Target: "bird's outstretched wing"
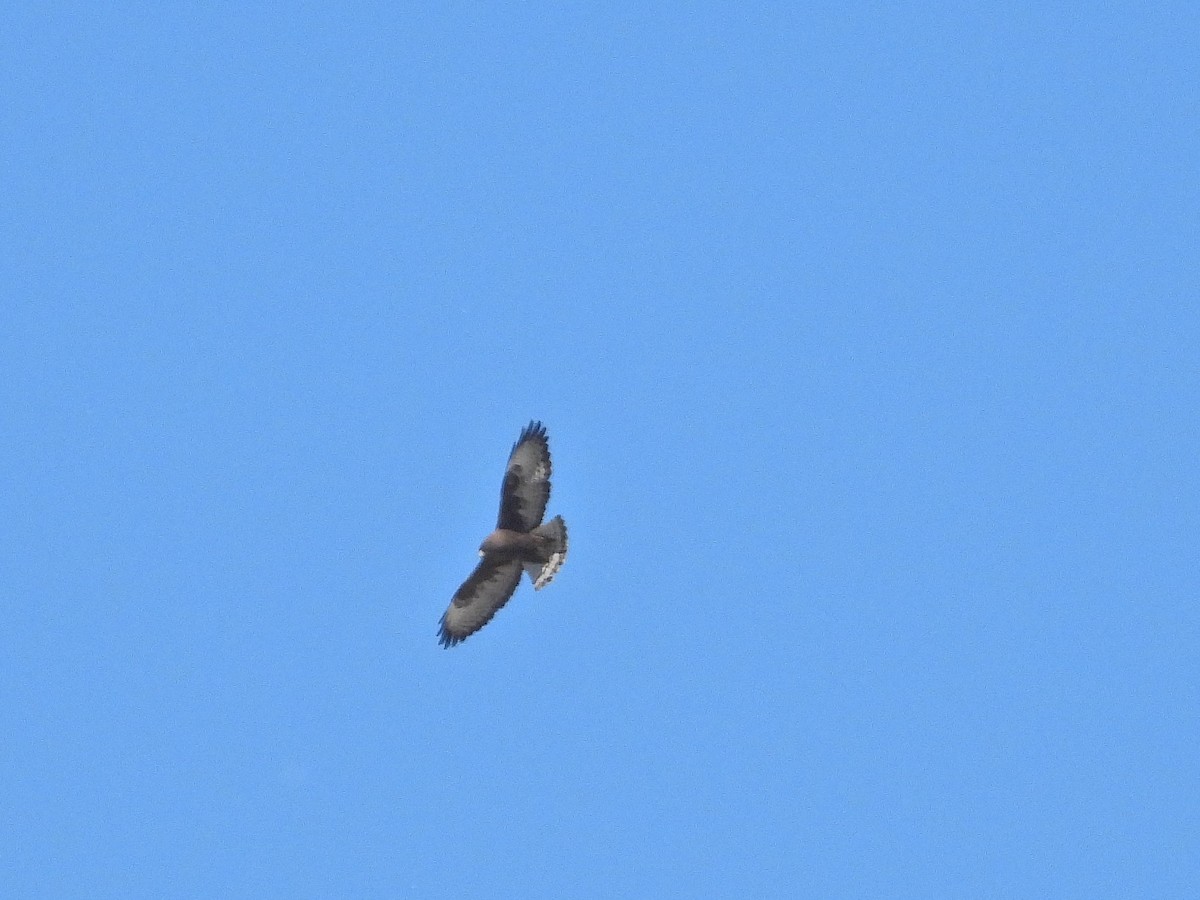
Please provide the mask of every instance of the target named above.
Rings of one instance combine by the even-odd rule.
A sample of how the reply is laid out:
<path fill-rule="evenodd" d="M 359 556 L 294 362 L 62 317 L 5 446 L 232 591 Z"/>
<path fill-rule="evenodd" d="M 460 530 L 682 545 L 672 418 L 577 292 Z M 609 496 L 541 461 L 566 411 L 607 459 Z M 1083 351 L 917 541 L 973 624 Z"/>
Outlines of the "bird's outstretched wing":
<path fill-rule="evenodd" d="M 459 588 L 441 619 L 438 635 L 440 644 L 444 647 L 454 646 L 484 626 L 510 598 L 518 585 L 523 570 L 520 560 L 505 560 L 494 557 L 484 557 L 469 577 Z"/>
<path fill-rule="evenodd" d="M 541 524 L 550 495 L 551 459 L 545 427 L 539 422 L 531 422 L 522 431 L 511 452 L 502 484 L 500 509 L 497 528 L 523 532 L 527 532 Z"/>

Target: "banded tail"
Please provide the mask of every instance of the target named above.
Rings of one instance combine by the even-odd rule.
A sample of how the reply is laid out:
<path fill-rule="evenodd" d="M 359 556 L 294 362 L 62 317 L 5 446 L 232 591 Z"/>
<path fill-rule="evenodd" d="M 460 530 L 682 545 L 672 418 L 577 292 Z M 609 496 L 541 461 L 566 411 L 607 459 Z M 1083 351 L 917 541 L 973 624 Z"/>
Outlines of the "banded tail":
<path fill-rule="evenodd" d="M 523 563 L 524 569 L 532 581 L 535 590 L 539 590 L 551 582 L 561 567 L 566 558 L 568 549 L 568 538 L 566 524 L 560 515 L 534 529 L 532 533 L 545 541 L 547 545 L 547 558 L 546 562 L 527 561 Z"/>

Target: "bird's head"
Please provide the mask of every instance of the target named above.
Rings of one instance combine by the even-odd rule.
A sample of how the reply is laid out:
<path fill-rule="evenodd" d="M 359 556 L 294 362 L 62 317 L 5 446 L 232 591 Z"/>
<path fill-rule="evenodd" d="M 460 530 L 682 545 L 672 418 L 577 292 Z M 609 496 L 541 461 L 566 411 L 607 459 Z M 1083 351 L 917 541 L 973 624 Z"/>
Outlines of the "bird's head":
<path fill-rule="evenodd" d="M 490 552 L 498 551 L 501 547 L 503 542 L 502 537 L 495 532 L 493 532 L 486 537 L 481 544 L 479 550 L 479 556 L 483 557 Z"/>

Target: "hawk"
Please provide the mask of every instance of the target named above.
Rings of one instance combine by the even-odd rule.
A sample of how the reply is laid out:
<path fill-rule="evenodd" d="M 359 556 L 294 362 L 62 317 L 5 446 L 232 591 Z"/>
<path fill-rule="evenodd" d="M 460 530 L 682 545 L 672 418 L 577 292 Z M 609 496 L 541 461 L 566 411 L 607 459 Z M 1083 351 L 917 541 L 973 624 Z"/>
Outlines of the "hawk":
<path fill-rule="evenodd" d="M 502 484 L 497 528 L 483 540 L 479 550 L 480 562 L 454 595 L 439 624 L 439 643 L 446 648 L 456 645 L 486 625 L 515 592 L 523 571 L 528 574 L 536 591 L 549 584 L 565 561 L 568 545 L 566 524 L 560 515 L 542 525 L 550 492 L 551 461 L 546 430 L 542 423 L 531 421 L 521 432 L 511 451 Z"/>

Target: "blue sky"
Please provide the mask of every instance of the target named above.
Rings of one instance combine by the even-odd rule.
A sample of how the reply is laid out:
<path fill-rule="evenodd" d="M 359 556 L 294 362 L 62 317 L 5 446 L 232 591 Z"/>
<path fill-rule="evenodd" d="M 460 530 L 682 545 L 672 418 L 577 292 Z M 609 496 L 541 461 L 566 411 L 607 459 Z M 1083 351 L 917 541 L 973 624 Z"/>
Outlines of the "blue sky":
<path fill-rule="evenodd" d="M 1194 4 L 665 4 L 596 4 L 127 5 L 66 4 L 9 11 L 0 49 L 3 119 L 0 519 L 0 892 L 13 897 L 1054 897 L 1195 897 L 1200 886 L 1198 515 L 1198 30 Z M 449 652 L 436 645 L 436 622 L 494 520 L 504 457 L 531 417 L 547 423 L 557 472 L 550 507 L 571 525 L 571 557 L 549 590 L 522 589 L 485 630 Z"/>

